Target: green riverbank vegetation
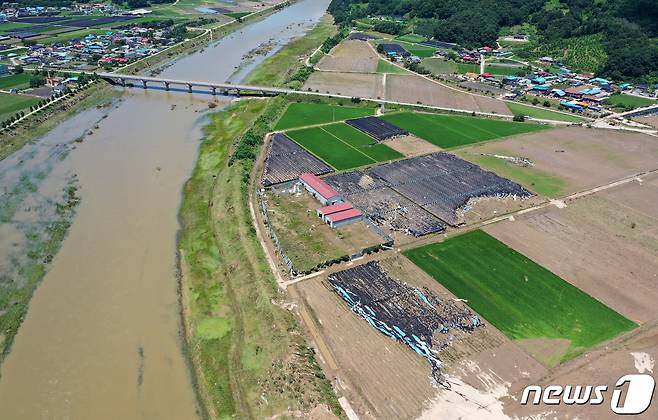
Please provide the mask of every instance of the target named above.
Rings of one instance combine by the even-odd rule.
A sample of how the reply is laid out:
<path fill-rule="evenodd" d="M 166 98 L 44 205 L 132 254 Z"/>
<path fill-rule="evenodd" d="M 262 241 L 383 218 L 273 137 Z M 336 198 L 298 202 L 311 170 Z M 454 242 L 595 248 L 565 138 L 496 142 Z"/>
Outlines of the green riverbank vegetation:
<path fill-rule="evenodd" d="M 180 259 L 182 278 L 181 291 L 189 350 L 199 382 L 199 391 L 209 416 L 213 418 L 260 418 L 274 416 L 288 417 L 292 411 L 307 413 L 322 404 L 337 415 L 342 413 L 330 383 L 325 377 L 315 358 L 313 350 L 307 346 L 294 316 L 286 307 L 285 298 L 279 291 L 255 231 L 249 211 L 248 185 L 252 164 L 250 151 L 257 152 L 261 141 L 251 146 L 244 142 L 269 128 L 283 111 L 285 98 L 241 101 L 210 116 L 193 175 L 185 186 L 181 212 Z"/>

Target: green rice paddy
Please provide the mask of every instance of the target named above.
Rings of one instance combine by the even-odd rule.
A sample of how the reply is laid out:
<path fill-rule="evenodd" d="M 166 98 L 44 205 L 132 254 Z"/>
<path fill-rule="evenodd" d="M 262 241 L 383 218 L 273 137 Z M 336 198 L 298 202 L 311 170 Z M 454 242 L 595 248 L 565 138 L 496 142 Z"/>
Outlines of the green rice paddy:
<path fill-rule="evenodd" d="M 0 94 L 0 122 L 4 121 L 24 109 L 26 113 L 30 110 L 28 108 L 38 103 L 41 99 L 35 97 L 11 94 Z"/>
<path fill-rule="evenodd" d="M 275 126 L 275 130 L 283 130 L 291 128 L 342 121 L 348 119 L 374 115 L 374 109 L 363 107 L 347 107 L 327 104 L 305 103 L 292 103 Z"/>
<path fill-rule="evenodd" d="M 424 139 L 433 144 L 442 148 L 453 148 L 503 137 L 543 130 L 549 127 L 541 125 L 526 123 L 504 121 L 464 116 L 402 112 L 384 115 L 383 119 L 408 131 L 416 136 Z"/>
<path fill-rule="evenodd" d="M 634 323 L 551 272 L 482 231 L 477 230 L 441 242 L 403 252 L 406 256 L 459 298 L 465 299 L 470 307 L 513 340 L 536 339 L 569 341 L 568 347 L 555 358 L 543 361 L 550 366 L 571 359 L 589 348 L 636 327 Z"/>
<path fill-rule="evenodd" d="M 624 94 L 615 94 L 606 99 L 605 103 L 612 105 L 614 107 L 631 109 L 649 106 L 658 104 L 658 101 L 648 98 L 641 97 Z"/>
<path fill-rule="evenodd" d="M 19 89 L 28 87 L 31 75 L 27 71 L 22 73 L 9 75 L 0 77 L 0 90 Z"/>
<path fill-rule="evenodd" d="M 337 170 L 344 170 L 399 158 L 403 157 L 403 155 L 383 144 L 378 143 L 367 135 L 344 123 L 338 123 L 320 127 L 315 127 L 291 131 L 285 133 L 292 139 L 315 155 L 326 162 Z"/>

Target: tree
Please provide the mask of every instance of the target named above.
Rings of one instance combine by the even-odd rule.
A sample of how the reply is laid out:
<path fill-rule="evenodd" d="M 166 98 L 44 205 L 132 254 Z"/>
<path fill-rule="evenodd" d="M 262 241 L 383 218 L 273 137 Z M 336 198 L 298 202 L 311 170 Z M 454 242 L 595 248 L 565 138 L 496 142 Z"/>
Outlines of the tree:
<path fill-rule="evenodd" d="M 24 70 L 22 66 L 18 65 L 16 67 L 15 65 L 13 70 L 14 74 L 20 74 L 24 72 Z"/>
<path fill-rule="evenodd" d="M 546 107 L 551 107 L 551 105 L 550 101 L 546 100 L 543 102 L 543 106 Z"/>
<path fill-rule="evenodd" d="M 46 81 L 44 77 L 40 75 L 32 75 L 30 79 L 29 84 L 31 88 L 36 88 L 42 86 L 46 83 Z"/>

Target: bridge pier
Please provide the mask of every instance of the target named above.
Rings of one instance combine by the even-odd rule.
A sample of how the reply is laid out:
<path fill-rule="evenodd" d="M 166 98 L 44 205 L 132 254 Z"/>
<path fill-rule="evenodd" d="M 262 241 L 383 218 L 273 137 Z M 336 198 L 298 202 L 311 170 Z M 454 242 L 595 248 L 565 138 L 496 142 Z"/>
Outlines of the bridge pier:
<path fill-rule="evenodd" d="M 170 90 L 170 83 L 168 82 L 164 82 L 165 86 L 165 90 L 168 91 Z"/>
<path fill-rule="evenodd" d="M 147 82 L 146 80 L 142 80 L 143 88 L 144 89 L 148 88 L 147 87 Z"/>
<path fill-rule="evenodd" d="M 212 95 L 215 96 L 216 94 L 216 87 L 212 86 L 214 87 L 211 87 L 212 91 Z"/>
<path fill-rule="evenodd" d="M 192 84 L 188 84 L 188 92 L 191 93 L 192 93 Z"/>

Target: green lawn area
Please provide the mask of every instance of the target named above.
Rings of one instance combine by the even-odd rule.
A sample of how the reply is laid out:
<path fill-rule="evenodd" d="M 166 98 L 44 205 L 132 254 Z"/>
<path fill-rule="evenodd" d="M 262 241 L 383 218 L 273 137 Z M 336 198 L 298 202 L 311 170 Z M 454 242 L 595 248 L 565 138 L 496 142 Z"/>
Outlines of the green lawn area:
<path fill-rule="evenodd" d="M 37 104 L 41 99 L 29 96 L 11 94 L 0 94 L 0 122 L 4 121 L 18 112 L 25 109 L 28 113 L 30 107 Z"/>
<path fill-rule="evenodd" d="M 426 41 L 428 39 L 423 36 L 411 33 L 409 34 L 403 35 L 395 37 L 395 41 L 396 40 L 412 43 L 417 43 Z"/>
<path fill-rule="evenodd" d="M 362 107 L 347 107 L 335 105 L 310 103 L 291 103 L 275 127 L 275 130 L 283 130 L 291 128 L 319 124 L 341 121 L 348 119 L 374 115 L 374 109 Z"/>
<path fill-rule="evenodd" d="M 383 115 L 383 119 L 408 131 L 419 137 L 424 139 L 441 148 L 452 148 L 513 135 L 543 130 L 547 128 L 543 125 L 478 118 L 474 117 L 406 112 Z"/>
<path fill-rule="evenodd" d="M 331 125 L 290 131 L 286 133 L 289 137 L 336 169 L 343 170 L 403 157 L 403 155 L 383 144 L 377 144 L 373 139 L 343 122 Z"/>
<path fill-rule="evenodd" d="M 507 102 L 507 106 L 514 115 L 522 115 L 535 118 L 559 121 L 576 122 L 582 122 L 584 119 L 576 115 L 572 115 L 564 113 L 552 111 L 548 109 L 544 109 L 527 106 L 516 102 Z"/>
<path fill-rule="evenodd" d="M 612 107 L 626 108 L 631 109 L 649 106 L 653 105 L 658 104 L 658 101 L 652 99 L 624 94 L 615 94 L 606 99 L 605 103 L 614 106 Z"/>
<path fill-rule="evenodd" d="M 29 86 L 30 75 L 27 71 L 22 73 L 6 76 L 0 77 L 0 90 L 8 90 L 13 88 L 18 89 L 25 88 Z"/>
<path fill-rule="evenodd" d="M 401 68 L 385 60 L 379 59 L 377 67 L 377 72 L 380 73 L 405 74 L 409 74 L 408 70 Z"/>
<path fill-rule="evenodd" d="M 512 340 L 539 339 L 547 341 L 548 347 L 543 349 L 540 359 L 549 367 L 570 359 L 590 348 L 636 327 L 634 323 L 551 272 L 482 231 L 477 230 L 441 242 L 403 252 L 406 256 L 459 298 L 466 300 L 469 306 Z M 568 347 L 557 345 L 568 339 Z M 554 348 L 550 347 L 551 342 L 556 344 Z"/>
<path fill-rule="evenodd" d="M 521 184 L 530 190 L 538 194 L 552 198 L 560 196 L 565 190 L 567 186 L 567 182 L 562 178 L 547 173 L 533 167 L 522 167 L 492 156 L 487 156 L 471 153 L 467 151 L 460 151 L 456 154 L 462 158 L 494 172 L 501 176 L 511 179 Z M 517 153 L 502 150 L 497 152 L 502 155 L 509 156 L 515 156 L 519 154 Z"/>

